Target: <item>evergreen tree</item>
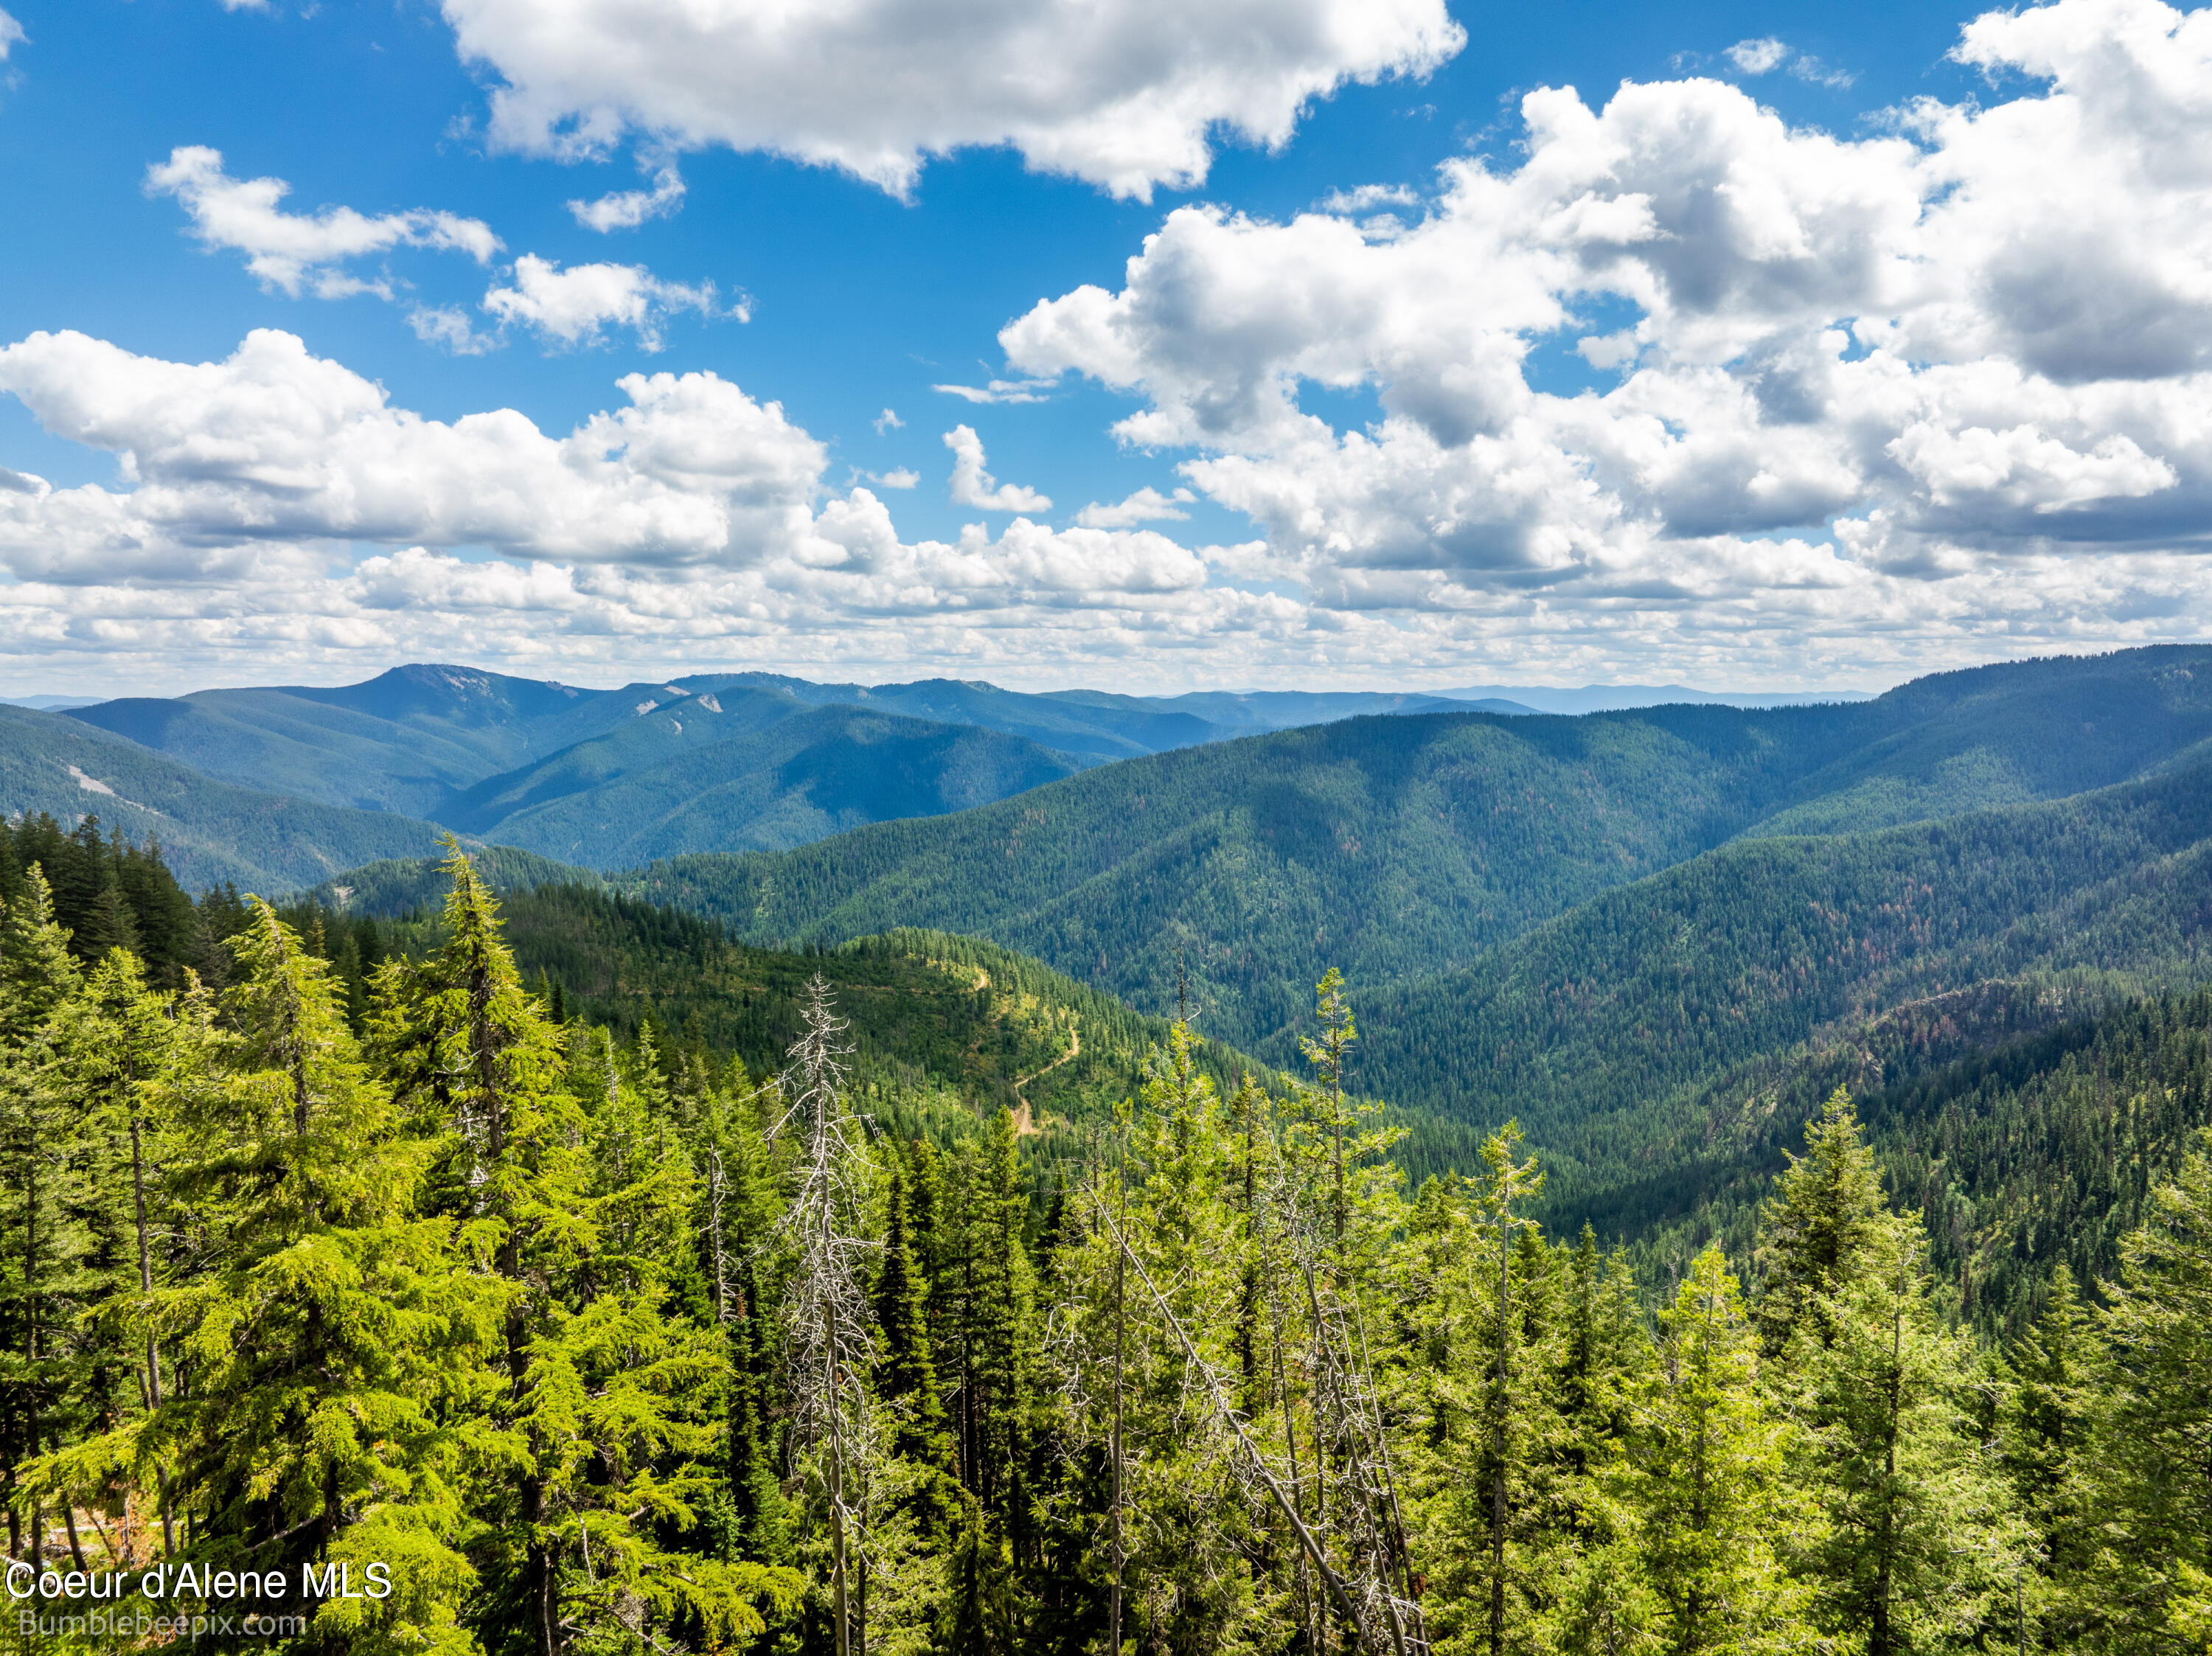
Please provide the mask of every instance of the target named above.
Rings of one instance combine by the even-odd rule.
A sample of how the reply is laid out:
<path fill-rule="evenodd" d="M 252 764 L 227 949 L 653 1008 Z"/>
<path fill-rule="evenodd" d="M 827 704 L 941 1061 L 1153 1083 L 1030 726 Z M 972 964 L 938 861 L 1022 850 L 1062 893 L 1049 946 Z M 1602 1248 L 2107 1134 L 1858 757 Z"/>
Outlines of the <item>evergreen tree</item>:
<path fill-rule="evenodd" d="M 1474 1460 L 1465 1492 L 1462 1522 L 1478 1538 L 1479 1550 L 1470 1561 L 1484 1632 L 1480 1644 L 1493 1656 L 1509 1649 L 1508 1622 L 1528 1625 L 1540 1598 L 1539 1560 L 1549 1550 L 1534 1518 L 1538 1505 L 1530 1485 L 1534 1465 L 1544 1454 L 1553 1424 L 1542 1384 L 1545 1368 L 1540 1325 L 1533 1327 L 1520 1302 L 1535 1287 L 1529 1255 L 1521 1253 L 1516 1272 L 1516 1235 L 1534 1224 L 1524 1210 L 1543 1186 L 1534 1159 L 1517 1160 L 1523 1137 L 1516 1123 L 1510 1122 L 1481 1146 L 1485 1171 L 1474 1184 L 1472 1216 L 1477 1239 L 1468 1286 L 1482 1318 L 1480 1342 L 1470 1342 L 1468 1356 L 1480 1364 L 1473 1387 Z"/>
<path fill-rule="evenodd" d="M 1822 1505 L 1826 1529 L 1802 1561 L 1817 1586 L 1817 1617 L 1832 1633 L 1863 1642 L 1868 1656 L 1887 1656 L 1973 1640 L 2007 1621 L 2021 1538 L 1984 1453 L 1969 1412 L 1977 1373 L 1965 1341 L 1943 1328 L 1929 1300 L 1917 1219 L 1885 1217 L 1878 1239 L 1856 1253 L 1856 1271 L 1810 1304 L 1780 1363 L 1796 1384 L 1796 1408 L 1805 1424 L 1798 1473 Z"/>
<path fill-rule="evenodd" d="M 58 1006 L 39 1043 L 42 1062 L 32 1079 L 59 1138 L 54 1148 L 56 1239 L 64 1266 L 53 1350 L 67 1368 L 66 1396 L 55 1424 L 69 1440 L 109 1434 L 161 1396 L 160 1352 L 149 1332 L 134 1341 L 128 1313 L 153 1284 L 159 1228 L 172 1218 L 157 1170 L 149 1171 L 147 1151 L 159 1091 L 179 1063 L 179 1028 L 165 999 L 149 990 L 138 960 L 118 948 L 95 966 L 80 994 Z M 105 1490 L 76 1490 L 70 1506 L 105 1501 Z"/>
<path fill-rule="evenodd" d="M 81 987 L 67 931 L 58 923 L 43 870 L 34 864 L 21 877 L 16 899 L 0 917 L 0 1169 L 5 1169 L 0 1210 L 0 1494 L 7 1498 L 11 1556 L 27 1557 L 43 1544 L 46 1508 L 38 1495 L 23 1488 L 23 1467 L 55 1444 L 69 1378 L 64 1344 L 68 1319 L 66 1286 L 75 1241 L 63 1232 L 62 1196 L 67 1152 L 62 1102 L 40 1074 L 50 1055 L 45 1038 L 48 1022 Z"/>
<path fill-rule="evenodd" d="M 771 1321 L 763 1295 L 763 1249 L 774 1228 L 775 1215 L 769 1155 L 750 1096 L 737 1101 L 718 1088 L 706 1100 L 700 1123 L 702 1265 L 707 1278 L 713 1318 L 726 1341 L 727 1374 L 726 1475 L 731 1510 L 731 1532 L 723 1549 L 726 1556 L 780 1563 L 785 1560 L 787 1506 L 776 1471 L 777 1455 L 770 1416 L 774 1354 Z"/>
<path fill-rule="evenodd" d="M 1887 1209 L 1875 1163 L 1863 1140 L 1848 1091 L 1838 1086 L 1807 1131 L 1807 1154 L 1790 1156 L 1776 1192 L 1761 1208 L 1756 1257 L 1759 1293 L 1753 1309 L 1765 1358 L 1778 1356 L 1802 1325 L 1808 1323 L 1823 1344 L 1831 1333 L 1826 1320 L 1831 1301 L 1866 1268 L 1885 1244 Z"/>
<path fill-rule="evenodd" d="M 280 1609 L 313 1617 L 315 1640 L 358 1650 L 465 1648 L 454 1617 L 471 1573 L 453 1544 L 468 1523 L 455 1476 L 481 1307 L 471 1284 L 451 1269 L 445 1225 L 410 1219 L 408 1202 L 420 1168 L 419 1148 L 404 1137 L 389 1094 L 368 1071 L 338 1010 L 327 973 L 265 904 L 252 901 L 250 927 L 233 941 L 240 980 L 225 997 L 223 1027 L 190 1029 L 204 1051 L 176 1054 L 166 1073 L 170 1198 L 190 1213 L 198 1243 L 169 1284 L 145 1297 L 147 1331 L 180 1353 L 181 1382 L 143 1417 L 47 1459 L 39 1473 L 56 1490 L 79 1489 L 125 1467 L 147 1476 L 173 1466 L 173 1490 L 192 1520 L 185 1555 L 205 1568 L 258 1573 Z M 373 1562 L 391 1568 L 392 1596 L 324 1604 L 306 1580 L 308 1565 L 337 1566 L 362 1584 Z"/>
<path fill-rule="evenodd" d="M 927 1329 L 926 1281 L 913 1249 L 901 1160 L 894 1151 L 888 1169 L 881 1258 L 872 1303 L 881 1341 L 877 1362 L 877 1393 L 897 1411 L 894 1453 L 935 1466 L 944 1458 L 943 1419 Z"/>
<path fill-rule="evenodd" d="M 691 1262 L 690 1169 L 666 1124 L 647 1119 L 667 1102 L 648 1046 L 641 1065 L 605 1062 L 583 1078 L 596 1110 L 586 1110 L 573 1089 L 562 1035 L 529 995 L 500 931 L 497 905 L 473 864 L 456 848 L 448 858 L 444 947 L 418 968 L 393 961 L 379 974 L 376 1040 L 416 1119 L 438 1133 L 431 1199 L 457 1219 L 463 1245 L 497 1285 L 500 1319 L 489 1361 L 477 1378 L 485 1422 L 479 1526 L 471 1545 L 489 1590 L 471 1617 L 488 1645 L 551 1656 L 597 1639 L 653 1637 L 652 1629 L 693 1628 L 715 1640 L 760 1631 L 759 1602 L 787 1600 L 797 1583 L 780 1569 L 671 1550 L 700 1526 L 702 1504 L 720 1483 L 702 1465 L 720 1459 L 720 1428 L 708 1412 L 721 1386 L 722 1356 L 697 1327 L 665 1313 L 672 1279 Z"/>
<path fill-rule="evenodd" d="M 2093 1317 L 2076 1293 L 2071 1273 L 2062 1262 L 2054 1271 L 2044 1313 L 2008 1353 L 2011 1384 L 2003 1390 L 1996 1416 L 2000 1465 L 2011 1484 L 2029 1539 L 2035 1574 L 2014 1583 L 2013 1632 L 2020 1644 L 2039 1649 L 2074 1649 L 2081 1629 L 2051 1589 L 2056 1581 L 2077 1581 L 2095 1557 L 2096 1520 L 2086 1500 L 2089 1437 L 2096 1422 L 2103 1355 Z"/>
<path fill-rule="evenodd" d="M 1640 1564 L 1659 1611 L 1657 1631 L 1666 1650 L 1678 1653 L 1779 1652 L 1806 1649 L 1809 1631 L 1800 1618 L 1806 1593 L 1785 1575 L 1782 1554 L 1805 1522 L 1784 1456 L 1785 1428 L 1759 1389 L 1755 1344 L 1736 1281 L 1719 1248 L 1709 1247 L 1697 1259 L 1663 1317 L 1660 1365 L 1642 1392 L 1633 1459 L 1625 1477 L 1638 1517 Z"/>
<path fill-rule="evenodd" d="M 2076 1649 L 2138 1654 L 2212 1649 L 2212 1131 L 2206 1131 L 2174 1179 L 2153 1191 L 2150 1220 L 2123 1246 L 2123 1277 L 2101 1333 L 2111 1356 L 2110 1381 L 2093 1434 L 2087 1499 L 2095 1551 L 2074 1587 L 2069 1610 Z"/>
<path fill-rule="evenodd" d="M 1553 1395 L 1558 1414 L 1552 1519 L 1565 1543 L 1555 1550 L 1561 1577 L 1550 1617 L 1550 1641 L 1562 1653 L 1605 1652 L 1626 1656 L 1657 1638 L 1658 1614 L 1639 1563 L 1633 1506 L 1623 1482 L 1631 1473 L 1636 1399 L 1653 1383 L 1655 1351 L 1639 1319 L 1636 1286 L 1625 1258 L 1600 1252 L 1593 1228 L 1586 1224 L 1572 1251 L 1559 1262 L 1561 1279 Z"/>

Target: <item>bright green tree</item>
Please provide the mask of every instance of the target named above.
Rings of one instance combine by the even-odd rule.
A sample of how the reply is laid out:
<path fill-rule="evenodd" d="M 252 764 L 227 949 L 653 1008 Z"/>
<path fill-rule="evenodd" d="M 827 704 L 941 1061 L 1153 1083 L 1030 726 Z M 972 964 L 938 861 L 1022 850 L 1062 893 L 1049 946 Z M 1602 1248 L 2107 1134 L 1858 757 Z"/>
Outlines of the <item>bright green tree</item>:
<path fill-rule="evenodd" d="M 2086 1502 L 2094 1552 L 2073 1586 L 2075 1649 L 2147 1656 L 2153 1653 L 2212 1651 L 2212 1131 L 2206 1131 L 2174 1179 L 2153 1191 L 2151 1218 L 2123 1245 L 2123 1277 L 2101 1333 L 2111 1356 L 2109 1384 L 2092 1437 Z"/>
<path fill-rule="evenodd" d="M 81 987 L 69 933 L 55 921 L 51 892 L 40 867 L 33 864 L 21 877 L 19 897 L 0 916 L 0 1497 L 7 1501 L 11 1556 L 20 1557 L 44 1535 L 47 1507 L 21 1481 L 24 1465 L 54 1446 L 70 1384 L 64 1339 L 70 1314 L 65 1284 L 76 1242 L 64 1233 L 61 1201 L 67 1157 L 61 1101 L 40 1074 L 49 1056 L 43 1041 L 48 1021 Z"/>
<path fill-rule="evenodd" d="M 1756 1257 L 1758 1295 L 1753 1309 L 1765 1357 L 1778 1356 L 1801 1327 L 1809 1322 L 1817 1340 L 1826 1340 L 1828 1304 L 1882 1252 L 1887 1243 L 1887 1206 L 1881 1192 L 1879 1171 L 1863 1140 L 1847 1089 L 1838 1087 L 1807 1131 L 1807 1153 L 1791 1156 L 1775 1192 L 1760 1210 Z"/>
<path fill-rule="evenodd" d="M 1856 1255 L 1857 1270 L 1812 1304 L 1779 1361 L 1790 1381 L 1791 1404 L 1804 1424 L 1798 1473 L 1820 1501 L 1825 1529 L 1803 1555 L 1802 1566 L 1817 1587 L 1816 1617 L 1832 1634 L 1861 1643 L 1868 1656 L 1947 1648 L 1986 1636 L 2007 1622 L 2023 1540 L 1971 1415 L 1978 1370 L 1968 1341 L 1946 1328 L 1930 1301 L 1917 1219 L 1886 1219 L 1879 1241 Z"/>
<path fill-rule="evenodd" d="M 313 1641 L 356 1650 L 468 1649 L 455 1615 L 473 1574 L 456 1545 L 470 1524 L 458 1475 L 474 1345 L 485 1331 L 483 1300 L 452 1265 L 448 1225 L 410 1213 L 422 1148 L 404 1134 L 391 1096 L 363 1065 L 325 968 L 264 902 L 250 901 L 248 929 L 232 940 L 239 981 L 224 997 L 221 1024 L 191 1032 L 210 1050 L 173 1056 L 158 1107 L 168 1123 L 168 1198 L 188 1216 L 196 1242 L 167 1284 L 144 1297 L 143 1329 L 177 1354 L 180 1383 L 143 1416 L 48 1459 L 40 1474 L 55 1489 L 83 1489 L 115 1470 L 137 1469 L 147 1483 L 168 1468 L 173 1498 L 191 1519 L 185 1556 L 205 1568 L 276 1574 L 276 1608 L 313 1617 Z M 391 1597 L 325 1602 L 305 1574 L 336 1567 L 361 1591 L 374 1562 L 391 1569 Z"/>
<path fill-rule="evenodd" d="M 1786 1429 L 1759 1386 L 1756 1344 L 1736 1280 L 1720 1249 L 1711 1246 L 1699 1255 L 1663 1315 L 1659 1362 L 1638 1398 L 1635 1448 L 1622 1477 L 1637 1518 L 1640 1571 L 1660 1610 L 1654 1631 L 1669 1653 L 1737 1656 L 1808 1648 L 1810 1631 L 1801 1618 L 1808 1594 L 1784 1573 L 1784 1551 L 1808 1522 L 1784 1453 Z"/>

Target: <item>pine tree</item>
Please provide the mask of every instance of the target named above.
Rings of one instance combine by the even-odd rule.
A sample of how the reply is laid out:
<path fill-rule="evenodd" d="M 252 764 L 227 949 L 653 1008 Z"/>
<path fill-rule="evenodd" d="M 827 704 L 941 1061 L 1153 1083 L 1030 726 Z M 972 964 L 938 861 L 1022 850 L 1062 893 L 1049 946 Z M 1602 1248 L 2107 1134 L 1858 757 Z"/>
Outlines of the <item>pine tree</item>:
<path fill-rule="evenodd" d="M 1802 1566 L 1817 1583 L 1816 1617 L 1832 1633 L 1863 1641 L 1868 1656 L 1889 1656 L 1972 1638 L 2007 1623 L 2022 1537 L 2008 1514 L 2003 1491 L 1984 1459 L 1968 1411 L 1976 1369 L 1966 1341 L 1943 1329 L 1928 1295 L 1924 1244 L 1916 1219 L 1885 1217 L 1879 1238 L 1852 1254 L 1857 1270 L 1810 1304 L 1780 1362 L 1796 1384 L 1796 1408 L 1805 1426 L 1799 1473 L 1821 1502 L 1826 1531 L 1808 1550 Z"/>
<path fill-rule="evenodd" d="M 1848 1091 L 1838 1086 L 1807 1131 L 1808 1149 L 1802 1157 L 1791 1154 L 1776 1192 L 1761 1208 L 1756 1256 L 1759 1293 L 1753 1309 L 1765 1358 L 1778 1356 L 1802 1324 L 1810 1320 L 1818 1338 L 1826 1341 L 1826 1304 L 1867 1265 L 1885 1243 L 1887 1208 L 1873 1156 L 1864 1143 Z"/>
<path fill-rule="evenodd" d="M 1806 1593 L 1784 1575 L 1781 1550 L 1804 1524 L 1784 1454 L 1784 1429 L 1759 1389 L 1755 1343 L 1735 1278 L 1717 1246 L 1701 1253 L 1664 1315 L 1660 1366 L 1640 1398 L 1635 1451 L 1625 1479 L 1638 1520 L 1641 1570 L 1660 1609 L 1658 1632 L 1667 1650 L 1685 1656 L 1698 1653 L 1779 1652 L 1807 1648 L 1809 1631 L 1800 1619 Z"/>
<path fill-rule="evenodd" d="M 2111 1356 L 2109 1383 L 2093 1434 L 2087 1501 L 2095 1551 L 2075 1586 L 2070 1610 L 2076 1649 L 2136 1655 L 2212 1648 L 2212 1131 L 2206 1131 L 2174 1179 L 2153 1191 L 2150 1219 L 2123 1245 L 2123 1277 L 2101 1333 Z"/>

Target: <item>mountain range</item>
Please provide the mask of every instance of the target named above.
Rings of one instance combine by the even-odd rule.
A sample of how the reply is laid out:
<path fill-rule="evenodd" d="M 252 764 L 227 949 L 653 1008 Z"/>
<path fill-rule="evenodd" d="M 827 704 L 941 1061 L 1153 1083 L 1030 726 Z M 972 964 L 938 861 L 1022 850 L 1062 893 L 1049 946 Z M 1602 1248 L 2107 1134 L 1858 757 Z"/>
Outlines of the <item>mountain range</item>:
<path fill-rule="evenodd" d="M 911 924 L 988 937 L 1153 1010 L 1187 969 L 1217 1034 L 1278 1060 L 1305 998 L 1299 985 L 1331 962 L 1368 987 L 1459 969 L 1602 894 L 1751 840 L 1870 833 L 1967 812 L 2065 798 L 2166 772 L 2185 773 L 2212 755 L 2212 650 L 2170 648 L 1991 667 L 1922 678 L 1866 703 L 1755 710 L 1683 706 L 1569 717 L 1426 713 L 1308 727 L 1098 767 L 957 816 L 880 823 L 778 854 L 675 856 L 616 878 L 623 890 L 724 918 L 741 937 L 829 942 Z"/>
<path fill-rule="evenodd" d="M 412 665 L 353 686 L 219 689 L 174 698 L 129 698 L 58 709 L 60 714 L 226 783 L 310 804 L 415 819 L 416 837 L 442 828 L 601 868 L 690 852 L 788 848 L 862 823 L 955 810 L 1003 798 L 1092 765 L 1359 714 L 1415 713 L 1460 707 L 1454 698 L 1383 693 L 1212 693 L 1154 700 L 1083 690 L 1035 695 L 951 679 L 888 685 L 828 684 L 766 674 L 708 674 L 597 690 L 442 665 Z M 249 865 L 281 882 L 313 865 L 344 866 L 358 838 L 335 829 L 289 860 L 201 862 L 189 833 L 175 837 L 187 880 L 228 877 Z M 28 724 L 0 737 L 31 772 L 66 771 L 72 751 L 57 727 Z M 1472 704 L 1497 713 L 1528 711 L 1492 699 Z"/>
<path fill-rule="evenodd" d="M 2070 1052 L 2204 980 L 2212 937 L 2212 648 L 2160 647 L 1935 674 L 1871 699 L 1739 707 L 1717 699 L 1564 715 L 1498 697 L 1030 695 L 959 682 L 832 687 L 762 675 L 701 676 L 598 692 L 448 668 L 407 668 L 343 690 L 232 690 L 52 713 L 0 707 L 0 804 L 157 838 L 187 883 L 248 882 L 413 937 L 443 886 L 431 858 L 442 830 L 459 832 L 514 903 L 528 964 L 612 1023 L 683 1020 L 713 1044 L 774 1041 L 723 1003 L 706 961 L 821 960 L 896 944 L 1023 988 L 1053 1028 L 1188 1006 L 1233 1064 L 1295 1068 L 1317 977 L 1343 968 L 1360 1029 L 1352 1078 L 1413 1129 L 1400 1158 L 1415 1173 L 1470 1166 L 1479 1135 L 1516 1116 L 1547 1167 L 1549 1216 L 1661 1247 L 1738 1231 L 1802 1123 L 1838 1082 L 1893 1098 L 1897 1166 L 1942 1177 L 1929 1135 L 1990 1064 L 2020 1077 L 2003 1098 L 2045 1095 Z M 979 1035 L 1006 1046 L 997 1097 L 1056 1035 Z M 1092 1079 L 1084 1065 L 1028 1098 L 1080 1113 Z M 2024 1224 L 2042 1195 L 2014 1190 L 1988 1224 Z M 2187 1095 L 2160 1131 L 2165 1155 L 2202 1111 Z M 1998 1127 L 1943 1125 L 1947 1143 Z"/>

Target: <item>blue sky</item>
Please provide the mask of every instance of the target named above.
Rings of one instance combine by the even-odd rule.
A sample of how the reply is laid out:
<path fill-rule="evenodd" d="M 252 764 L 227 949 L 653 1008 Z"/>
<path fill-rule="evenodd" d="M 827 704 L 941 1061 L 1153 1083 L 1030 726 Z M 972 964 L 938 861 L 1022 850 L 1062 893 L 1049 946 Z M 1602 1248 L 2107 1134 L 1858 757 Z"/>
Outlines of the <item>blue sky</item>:
<path fill-rule="evenodd" d="M 1970 38 L 1979 8 L 1606 4 L 1447 9 L 1437 0 L 1275 0 L 1150 51 L 1189 9 L 1127 0 L 1084 8 L 867 0 L 860 42 L 825 21 L 781 64 L 746 46 L 747 7 L 525 0 L 5 0 L 0 111 L 0 694 L 361 677 L 403 659 L 455 658 L 583 682 L 735 664 L 888 679 L 941 670 L 1032 686 L 1386 685 L 1668 678 L 1718 685 L 1875 685 L 1963 661 L 2198 634 L 2206 478 L 2196 333 L 2211 288 L 2198 231 L 2154 235 L 2120 304 L 2098 264 L 2128 255 L 2066 205 L 2146 195 L 2142 227 L 2204 221 L 2202 127 L 2159 127 L 2159 99 L 2193 118 L 2212 98 L 2197 17 L 2121 0 L 2070 0 Z M 553 450 L 597 415 L 638 409 L 629 374 L 678 376 L 622 449 Z M 534 426 L 546 452 L 453 435 L 503 409 Z M 570 206 L 633 191 L 641 221 L 601 231 Z M 386 222 L 366 252 L 331 252 L 337 209 Z M 951 432 L 966 426 L 989 476 L 956 492 Z M 255 329 L 301 342 L 218 374 Z M 999 381 L 1022 400 L 972 401 L 934 387 Z M 1173 517 L 1100 511 L 1149 488 Z M 720 12 L 725 38 L 682 38 L 682 17 Z M 2049 188 L 2016 163 L 2047 132 Z"/>

